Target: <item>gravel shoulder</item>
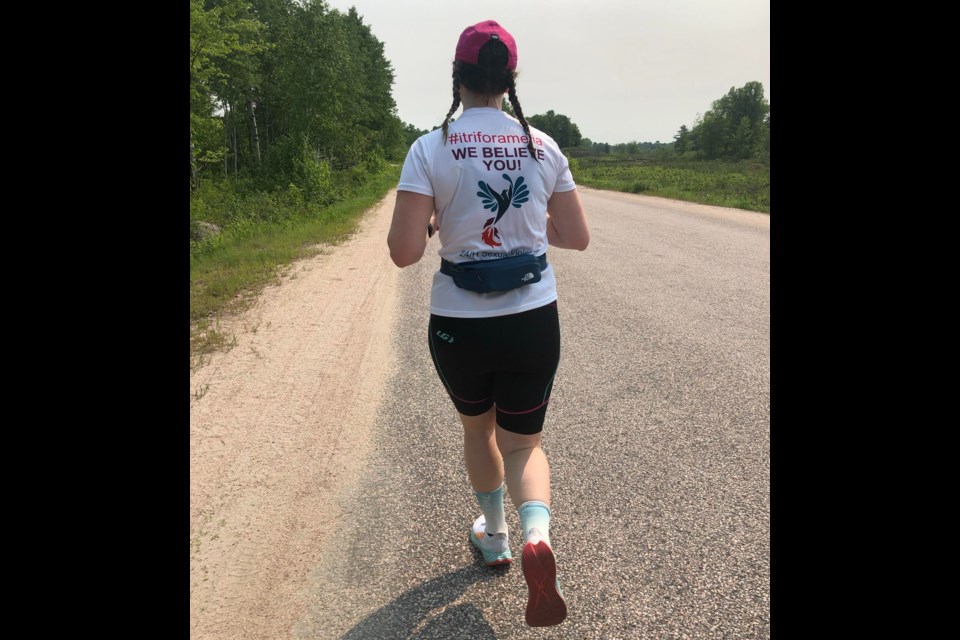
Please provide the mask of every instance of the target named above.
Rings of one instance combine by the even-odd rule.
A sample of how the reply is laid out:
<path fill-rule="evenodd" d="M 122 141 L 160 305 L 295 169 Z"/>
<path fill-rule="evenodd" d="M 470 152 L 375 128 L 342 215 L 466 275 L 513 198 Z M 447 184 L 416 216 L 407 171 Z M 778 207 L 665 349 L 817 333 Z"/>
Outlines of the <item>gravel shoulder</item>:
<path fill-rule="evenodd" d="M 390 333 L 399 270 L 391 263 L 385 243 L 395 198 L 394 190 L 366 214 L 358 232 L 348 241 L 292 266 L 279 285 L 266 288 L 253 307 L 223 324 L 222 330 L 236 337 L 235 345 L 190 373 L 190 619 L 192 639 L 283 638 L 307 606 L 304 569 L 321 557 L 324 542 L 339 520 L 337 495 L 354 481 L 369 448 L 369 431 L 384 383 L 391 372 Z"/>

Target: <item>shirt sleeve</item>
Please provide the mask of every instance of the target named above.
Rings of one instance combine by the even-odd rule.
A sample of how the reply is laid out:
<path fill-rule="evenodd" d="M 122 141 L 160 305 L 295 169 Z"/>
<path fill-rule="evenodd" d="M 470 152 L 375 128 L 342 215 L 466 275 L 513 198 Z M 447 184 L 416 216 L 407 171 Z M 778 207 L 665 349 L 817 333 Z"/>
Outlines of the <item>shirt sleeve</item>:
<path fill-rule="evenodd" d="M 561 155 L 562 161 L 562 166 L 557 178 L 557 180 L 554 188 L 554 192 L 562 192 L 571 191 L 577 187 L 569 167 L 569 164 L 565 156 Z"/>
<path fill-rule="evenodd" d="M 412 144 L 406 156 L 402 169 L 397 190 L 408 191 L 432 197 L 435 195 L 428 171 L 428 165 L 423 140 L 422 136 Z"/>
<path fill-rule="evenodd" d="M 553 192 L 562 192 L 571 191 L 577 187 L 569 167 L 569 163 L 567 158 L 552 138 L 550 138 L 549 149 L 554 160 L 557 178 L 554 185 Z"/>

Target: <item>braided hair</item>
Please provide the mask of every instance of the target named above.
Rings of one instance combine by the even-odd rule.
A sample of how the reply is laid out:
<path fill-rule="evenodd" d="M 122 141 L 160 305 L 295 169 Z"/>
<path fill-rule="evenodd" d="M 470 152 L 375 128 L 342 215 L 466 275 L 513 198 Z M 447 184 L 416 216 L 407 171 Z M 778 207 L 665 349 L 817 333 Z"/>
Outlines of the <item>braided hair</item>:
<path fill-rule="evenodd" d="M 446 143 L 450 119 L 461 104 L 460 89 L 461 85 L 478 94 L 485 96 L 501 95 L 506 91 L 513 110 L 527 137 L 527 147 L 532 158 L 539 162 L 533 143 L 533 138 L 516 93 L 516 71 L 507 69 L 508 53 L 506 45 L 498 40 L 492 39 L 480 48 L 477 65 L 454 61 L 452 74 L 453 84 L 453 99 L 451 107 L 442 124 L 443 140 Z"/>

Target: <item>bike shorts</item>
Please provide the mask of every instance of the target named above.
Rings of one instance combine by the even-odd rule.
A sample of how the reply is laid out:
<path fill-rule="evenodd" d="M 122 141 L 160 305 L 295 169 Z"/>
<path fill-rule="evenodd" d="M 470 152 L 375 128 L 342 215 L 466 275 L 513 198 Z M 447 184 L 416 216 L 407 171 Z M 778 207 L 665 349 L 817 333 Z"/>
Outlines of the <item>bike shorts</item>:
<path fill-rule="evenodd" d="M 457 411 L 466 416 L 481 415 L 496 405 L 496 423 L 505 430 L 520 434 L 532 435 L 542 430 L 560 354 L 560 333 L 557 305 L 555 301 L 536 309 L 510 315 L 482 318 L 454 318 L 431 314 L 429 324 L 429 343 L 431 356 L 438 375 Z"/>

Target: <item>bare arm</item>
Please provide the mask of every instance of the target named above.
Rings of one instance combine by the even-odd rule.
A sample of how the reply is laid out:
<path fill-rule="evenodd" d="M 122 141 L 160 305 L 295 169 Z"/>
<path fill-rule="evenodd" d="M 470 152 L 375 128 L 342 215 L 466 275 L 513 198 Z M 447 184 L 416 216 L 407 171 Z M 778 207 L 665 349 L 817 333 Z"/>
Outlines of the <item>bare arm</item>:
<path fill-rule="evenodd" d="M 391 258 L 398 267 L 405 267 L 416 263 L 423 255 L 428 240 L 427 231 L 434 214 L 434 197 L 407 191 L 398 191 L 391 226 L 387 240 Z"/>
<path fill-rule="evenodd" d="M 590 235 L 584 210 L 577 189 L 564 192 L 555 192 L 548 201 L 547 214 L 547 234 L 549 244 L 558 248 L 575 249 L 581 251 L 585 250 L 590 240 Z"/>

